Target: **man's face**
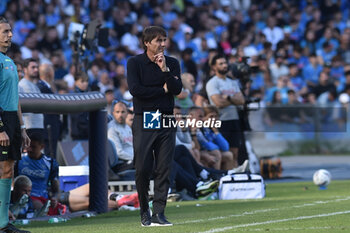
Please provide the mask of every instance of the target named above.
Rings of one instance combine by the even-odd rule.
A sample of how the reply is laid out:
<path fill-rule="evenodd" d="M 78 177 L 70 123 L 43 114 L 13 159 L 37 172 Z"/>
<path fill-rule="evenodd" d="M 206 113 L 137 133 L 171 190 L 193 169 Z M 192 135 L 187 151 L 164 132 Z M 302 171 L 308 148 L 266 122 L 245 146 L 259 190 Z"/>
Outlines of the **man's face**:
<path fill-rule="evenodd" d="M 120 124 L 125 124 L 125 120 L 127 116 L 127 110 L 126 106 L 122 103 L 118 102 L 120 103 L 115 104 L 113 111 L 113 116 L 116 121 Z"/>
<path fill-rule="evenodd" d="M 131 128 L 132 127 L 134 116 L 134 114 L 132 113 L 128 113 L 125 121 L 127 125 L 128 124 Z"/>
<path fill-rule="evenodd" d="M 188 75 L 187 73 L 184 79 L 184 82 L 183 83 L 184 87 L 192 92 L 196 84 L 193 75 L 192 75 L 188 73 Z"/>
<path fill-rule="evenodd" d="M 32 187 L 30 186 L 24 185 L 21 187 L 19 187 L 18 192 L 20 195 L 20 196 L 24 196 L 22 195 L 27 194 L 29 197 L 32 189 Z"/>
<path fill-rule="evenodd" d="M 0 26 L 0 47 L 2 52 L 6 52 L 7 50 L 11 45 L 12 35 L 13 35 L 12 32 L 11 26 L 7 23 L 1 23 Z"/>
<path fill-rule="evenodd" d="M 195 110 L 190 112 L 190 114 L 189 114 L 191 119 L 195 119 L 196 121 L 201 120 L 204 118 L 204 111 L 201 109 L 197 109 Z"/>
<path fill-rule="evenodd" d="M 157 36 L 150 42 L 145 42 L 145 46 L 147 47 L 147 51 L 152 53 L 153 54 L 157 54 L 163 52 L 164 52 L 166 46 L 166 42 L 167 38 L 163 36 Z"/>
<path fill-rule="evenodd" d="M 106 99 L 108 104 L 111 104 L 113 102 L 114 98 L 114 93 L 112 92 L 107 92 L 105 93 L 105 97 Z"/>
<path fill-rule="evenodd" d="M 52 66 L 48 64 L 42 64 L 41 66 L 40 64 L 39 70 L 39 74 L 40 78 L 45 80 L 49 82 L 52 82 L 54 79 L 54 70 Z"/>
<path fill-rule="evenodd" d="M 211 119 L 215 120 L 218 119 L 219 116 L 218 115 L 215 111 L 213 111 L 211 112 L 206 115 L 205 114 L 205 119 Z"/>
<path fill-rule="evenodd" d="M 177 108 L 174 108 L 173 111 L 174 117 L 175 115 L 175 120 L 179 122 L 179 121 L 183 121 L 181 109 Z"/>
<path fill-rule="evenodd" d="M 288 100 L 290 103 L 294 103 L 297 99 L 295 93 L 289 93 L 288 96 Z"/>
<path fill-rule="evenodd" d="M 289 72 L 290 70 L 290 74 L 292 77 L 297 76 L 298 72 L 298 67 L 296 66 L 291 66 Z"/>
<path fill-rule="evenodd" d="M 33 61 L 28 64 L 28 67 L 24 68 L 24 72 L 25 76 L 26 76 L 33 80 L 34 79 L 39 79 L 39 67 L 37 62 L 33 62 Z"/>
<path fill-rule="evenodd" d="M 13 192 L 14 194 L 14 201 L 19 200 L 24 194 L 28 195 L 28 197 L 30 196 L 32 188 L 32 186 L 24 185 L 15 185 Z"/>
<path fill-rule="evenodd" d="M 27 149 L 28 156 L 33 159 L 39 159 L 41 156 L 41 151 L 44 147 L 44 145 L 37 141 L 31 141 L 30 145 Z"/>
<path fill-rule="evenodd" d="M 220 74 L 224 75 L 228 73 L 228 64 L 226 59 L 224 58 L 221 58 L 217 59 L 215 64 L 213 68 L 214 68 L 214 70 Z"/>
<path fill-rule="evenodd" d="M 80 90 L 85 91 L 89 88 L 88 87 L 89 82 L 88 84 L 88 79 L 83 79 L 81 78 L 75 81 L 75 86 L 79 88 Z"/>

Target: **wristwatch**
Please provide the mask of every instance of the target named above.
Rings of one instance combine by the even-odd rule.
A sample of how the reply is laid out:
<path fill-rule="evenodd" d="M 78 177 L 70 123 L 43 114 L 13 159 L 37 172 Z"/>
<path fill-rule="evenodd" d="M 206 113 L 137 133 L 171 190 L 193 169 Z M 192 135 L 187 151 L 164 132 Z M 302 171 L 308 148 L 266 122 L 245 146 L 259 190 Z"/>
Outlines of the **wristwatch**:
<path fill-rule="evenodd" d="M 169 66 L 168 68 L 167 66 L 165 71 L 162 72 L 170 72 Z"/>

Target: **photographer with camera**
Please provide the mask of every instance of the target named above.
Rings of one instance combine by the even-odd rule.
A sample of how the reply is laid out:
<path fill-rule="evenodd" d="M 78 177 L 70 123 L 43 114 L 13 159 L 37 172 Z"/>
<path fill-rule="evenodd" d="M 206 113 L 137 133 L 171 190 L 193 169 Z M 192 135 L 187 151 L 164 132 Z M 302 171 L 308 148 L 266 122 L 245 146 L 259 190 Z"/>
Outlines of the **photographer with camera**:
<path fill-rule="evenodd" d="M 226 58 L 223 54 L 219 54 L 214 56 L 211 63 L 212 68 L 215 72 L 215 76 L 210 79 L 206 85 L 206 89 L 210 103 L 210 104 L 214 105 L 219 109 L 220 119 L 222 123 L 220 130 L 221 133 L 228 142 L 229 142 L 230 150 L 233 153 L 234 167 L 238 167 L 238 152 L 240 147 L 243 142 L 243 134 L 241 128 L 237 106 L 245 104 L 245 100 L 243 95 L 240 89 L 240 85 L 238 80 L 228 77 L 229 69 L 228 63 Z"/>

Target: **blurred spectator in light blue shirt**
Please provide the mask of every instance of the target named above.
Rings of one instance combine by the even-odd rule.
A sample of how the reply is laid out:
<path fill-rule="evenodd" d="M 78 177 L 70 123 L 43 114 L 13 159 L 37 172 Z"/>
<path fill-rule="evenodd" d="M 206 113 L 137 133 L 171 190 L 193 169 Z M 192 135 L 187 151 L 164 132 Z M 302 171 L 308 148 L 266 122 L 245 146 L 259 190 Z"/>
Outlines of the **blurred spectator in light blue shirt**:
<path fill-rule="evenodd" d="M 3 15 L 7 9 L 7 3 L 10 1 L 8 0 L 4 0 L 0 1 L 0 15 Z"/>
<path fill-rule="evenodd" d="M 339 29 L 340 33 L 343 33 L 346 27 L 346 23 L 345 20 L 343 20 L 342 12 L 341 11 L 337 11 L 334 15 L 333 27 Z"/>
<path fill-rule="evenodd" d="M 318 50 L 324 48 L 324 43 L 327 42 L 331 45 L 333 50 L 336 50 L 339 46 L 339 41 L 333 37 L 333 33 L 332 30 L 334 30 L 330 27 L 326 27 L 324 31 L 323 36 L 317 41 L 316 45 L 316 49 Z"/>
<path fill-rule="evenodd" d="M 317 55 L 319 59 L 325 63 L 330 62 L 331 62 L 332 58 L 337 54 L 335 49 L 333 48 L 332 44 L 328 42 L 324 42 L 322 49 L 318 49 L 316 52 Z"/>
<path fill-rule="evenodd" d="M 22 45 L 25 40 L 27 36 L 31 30 L 36 28 L 36 25 L 30 20 L 31 18 L 30 11 L 29 9 L 25 9 L 22 14 L 22 18 L 19 20 L 15 22 L 13 29 L 13 35 L 12 42 L 17 44 L 18 45 Z"/>
<path fill-rule="evenodd" d="M 263 90 L 263 89 L 265 85 L 264 81 L 264 77 L 263 77 L 262 73 L 256 72 L 252 72 L 250 78 L 252 81 L 251 86 L 251 90 Z"/>
<path fill-rule="evenodd" d="M 163 21 L 163 27 L 166 27 L 164 28 L 169 29 L 171 25 L 171 22 L 177 18 L 178 17 L 176 13 L 173 11 L 172 10 L 172 2 L 168 0 L 165 0 L 162 5 L 162 10 L 160 14 L 161 14 Z"/>
<path fill-rule="evenodd" d="M 338 94 L 342 89 L 342 85 L 340 84 L 345 82 L 344 67 L 344 65 L 342 59 L 340 55 L 337 55 L 333 57 L 330 70 L 330 76 L 332 79 L 337 88 Z"/>
<path fill-rule="evenodd" d="M 321 71 L 322 71 L 322 67 L 318 62 L 317 58 L 315 54 L 311 54 L 309 58 L 309 64 L 304 67 L 302 71 L 302 75 L 308 86 L 314 86 L 318 83 L 318 79 Z"/>
<path fill-rule="evenodd" d="M 54 26 L 58 24 L 61 19 L 60 16 L 59 12 L 55 11 L 55 7 L 53 3 L 50 3 L 46 5 L 45 9 L 46 13 L 46 18 L 45 16 L 47 26 Z"/>
<path fill-rule="evenodd" d="M 295 45 L 292 51 L 292 53 L 290 57 L 288 59 L 288 64 L 295 63 L 299 69 L 301 69 L 309 63 L 308 57 L 303 54 L 303 50 L 299 45 Z"/>
<path fill-rule="evenodd" d="M 337 52 L 342 58 L 345 64 L 350 64 L 350 27 L 345 30 L 346 33 L 342 34 L 340 37 L 340 45 L 337 51 Z"/>
<path fill-rule="evenodd" d="M 282 104 L 286 104 L 288 101 L 288 90 L 290 89 L 289 84 L 290 86 L 290 81 L 288 76 L 284 75 L 283 75 L 279 77 L 277 81 L 277 85 L 268 89 L 266 92 L 265 99 L 268 105 L 269 104 L 273 103 L 273 99 L 276 91 L 278 91 L 280 94 L 281 102 Z"/>
<path fill-rule="evenodd" d="M 306 49 L 308 50 L 308 54 L 311 54 L 316 53 L 316 43 L 315 45 L 316 39 L 316 35 L 315 31 L 309 30 L 307 30 L 304 35 L 304 38 L 301 40 L 300 45 L 304 50 Z"/>
<path fill-rule="evenodd" d="M 297 64 L 293 63 L 292 63 L 290 64 L 289 65 L 289 78 L 291 83 L 292 89 L 296 92 L 298 96 L 306 94 L 306 93 L 308 90 L 306 84 L 306 83 L 300 74 Z"/>

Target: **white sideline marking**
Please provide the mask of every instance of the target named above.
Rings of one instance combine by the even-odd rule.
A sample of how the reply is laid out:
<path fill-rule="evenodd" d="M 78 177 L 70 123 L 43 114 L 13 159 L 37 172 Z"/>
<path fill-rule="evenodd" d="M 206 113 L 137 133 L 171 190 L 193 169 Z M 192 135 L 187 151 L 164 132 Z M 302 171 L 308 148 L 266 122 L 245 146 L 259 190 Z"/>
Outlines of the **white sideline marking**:
<path fill-rule="evenodd" d="M 277 208 L 275 209 L 270 209 L 256 210 L 249 212 L 244 212 L 241 214 L 236 214 L 221 216 L 214 217 L 207 219 L 203 219 L 191 220 L 183 222 L 177 223 L 180 224 L 195 223 L 208 221 L 212 221 L 216 220 L 229 218 L 234 217 L 239 217 L 247 215 L 251 215 L 259 213 L 263 213 L 268 212 L 281 210 Z"/>
<path fill-rule="evenodd" d="M 199 233 L 209 233 L 220 232 L 228 230 L 232 230 L 232 229 L 245 227 L 261 225 L 268 224 L 278 223 L 283 222 L 300 220 L 316 218 L 332 216 L 350 213 L 350 209 L 346 211 L 336 212 L 325 214 L 314 215 L 308 216 L 303 216 L 291 218 L 283 219 L 271 220 L 269 221 L 252 223 L 244 224 L 233 226 L 218 228 L 211 229 L 207 231 Z"/>
<path fill-rule="evenodd" d="M 307 230 L 318 230 L 335 229 L 344 229 L 344 227 L 330 227 L 324 226 L 326 227 L 310 227 L 300 228 L 295 227 L 283 228 L 269 228 L 268 230 L 271 231 L 279 231 L 279 232 L 291 230 L 296 230 L 300 231 Z M 248 232 L 254 231 L 258 231 L 256 232 L 262 231 L 266 232 L 267 230 L 266 228 L 258 228 L 254 229 L 236 229 L 233 231 L 250 231 Z"/>
<path fill-rule="evenodd" d="M 213 221 L 217 220 L 230 218 L 235 217 L 240 217 L 248 215 L 253 215 L 253 214 L 269 212 L 275 211 L 279 211 L 284 209 L 297 208 L 305 207 L 309 206 L 313 206 L 322 204 L 326 204 L 336 202 L 338 202 L 350 200 L 350 196 L 346 196 L 348 197 L 336 199 L 325 201 L 316 201 L 311 203 L 307 203 L 299 205 L 292 206 L 280 208 L 275 208 L 256 210 L 248 212 L 244 212 L 241 214 L 236 214 L 221 216 L 214 217 L 206 219 L 202 219 L 190 220 L 182 222 L 176 223 L 179 224 L 183 224 L 196 223 L 209 221 Z"/>

